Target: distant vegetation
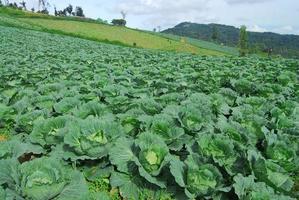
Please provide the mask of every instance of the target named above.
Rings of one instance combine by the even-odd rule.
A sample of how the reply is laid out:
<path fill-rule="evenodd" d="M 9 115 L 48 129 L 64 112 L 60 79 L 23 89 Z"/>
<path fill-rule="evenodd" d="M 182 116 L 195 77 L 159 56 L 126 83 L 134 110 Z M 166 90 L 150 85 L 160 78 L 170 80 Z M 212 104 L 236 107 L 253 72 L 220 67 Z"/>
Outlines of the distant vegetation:
<path fill-rule="evenodd" d="M 161 36 L 172 40 L 181 41 L 182 39 L 182 38 L 184 39 L 186 43 L 191 44 L 200 48 L 207 49 L 223 53 L 228 55 L 232 55 L 236 56 L 240 54 L 239 53 L 238 48 L 225 46 L 223 45 L 212 42 L 192 38 L 188 37 L 183 37 L 177 35 L 164 33 L 156 33 L 156 34 Z"/>
<path fill-rule="evenodd" d="M 84 12 L 83 14 L 83 9 L 81 7 L 77 6 L 76 6 L 74 10 L 73 7 L 70 3 L 67 7 L 62 10 L 57 10 L 55 6 L 54 9 L 54 15 L 57 16 L 70 16 L 85 17 Z"/>
<path fill-rule="evenodd" d="M 246 26 L 242 26 L 240 29 L 239 42 L 239 52 L 240 56 L 246 56 L 246 55 L 248 52 L 248 37 L 246 29 Z"/>
<path fill-rule="evenodd" d="M 19 27 L 29 29 L 42 31 L 73 36 L 95 41 L 115 44 L 125 46 L 158 50 L 162 50 L 191 53 L 202 55 L 216 55 L 220 56 L 229 55 L 226 53 L 217 51 L 210 49 L 202 48 L 192 44 L 165 38 L 150 32 L 146 32 L 125 27 L 115 26 L 110 25 L 102 19 L 98 20 L 73 16 L 58 16 L 46 15 L 39 13 L 35 13 L 27 11 L 23 11 L 5 7 L 1 7 L 0 10 L 0 25 Z"/>
<path fill-rule="evenodd" d="M 114 25 L 121 26 L 125 26 L 126 24 L 126 20 L 122 19 L 113 19 L 111 23 Z"/>
<path fill-rule="evenodd" d="M 218 43 L 230 46 L 237 47 L 239 43 L 239 37 L 240 29 L 230 26 L 223 25 L 217 24 L 198 24 L 194 23 L 184 22 L 172 28 L 163 31 L 163 33 L 175 34 L 175 35 L 194 38 L 209 41 L 214 41 Z M 248 32 L 248 49 L 249 53 L 254 53 L 263 52 L 267 54 L 271 54 L 271 53 L 287 57 L 299 57 L 299 36 L 295 35 L 284 35 L 273 33 L 268 32 L 264 33 L 252 32 Z"/>

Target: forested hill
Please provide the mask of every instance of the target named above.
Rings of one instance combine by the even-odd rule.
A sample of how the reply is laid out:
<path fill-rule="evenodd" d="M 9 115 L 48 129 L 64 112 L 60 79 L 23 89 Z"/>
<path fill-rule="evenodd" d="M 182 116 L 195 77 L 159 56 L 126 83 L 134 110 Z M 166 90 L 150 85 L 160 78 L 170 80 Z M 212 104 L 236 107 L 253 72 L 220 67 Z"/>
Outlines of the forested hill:
<path fill-rule="evenodd" d="M 224 25 L 218 24 L 200 24 L 185 22 L 179 24 L 172 28 L 162 31 L 165 33 L 167 33 L 209 41 L 215 41 L 215 42 L 230 46 L 237 46 L 239 37 L 239 28 L 231 26 Z M 259 32 L 248 32 L 249 46 L 251 52 L 260 51 L 265 51 L 271 48 L 273 49 L 273 53 L 281 55 L 287 57 L 295 57 L 299 58 L 299 35 L 284 35 L 268 32 L 261 33 Z"/>

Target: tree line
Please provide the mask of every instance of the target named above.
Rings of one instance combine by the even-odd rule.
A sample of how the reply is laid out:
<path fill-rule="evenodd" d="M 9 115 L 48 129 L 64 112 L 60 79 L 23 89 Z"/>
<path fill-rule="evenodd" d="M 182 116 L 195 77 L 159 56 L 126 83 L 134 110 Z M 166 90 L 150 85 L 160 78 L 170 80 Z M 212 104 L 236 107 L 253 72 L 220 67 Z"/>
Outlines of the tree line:
<path fill-rule="evenodd" d="M 74 6 L 70 4 L 68 6 L 60 10 L 59 11 L 55 5 L 54 8 L 54 14 L 55 16 L 66 17 L 80 17 L 84 18 L 85 16 L 84 12 L 82 7 L 78 6 Z M 4 7 L 3 6 L 15 9 L 24 10 L 29 11 L 27 7 L 27 5 L 25 1 L 19 2 L 20 3 L 15 2 L 11 2 L 8 0 L 0 0 L 0 7 Z M 38 8 L 36 12 L 34 7 L 29 10 L 33 12 L 45 14 L 49 15 L 49 9 L 51 6 L 48 0 L 38 0 Z M 121 26 L 126 26 L 127 22 L 126 20 L 127 12 L 123 11 L 120 12 L 122 18 L 118 19 L 113 19 L 111 22 L 112 25 Z M 99 19 L 96 20 L 108 24 L 108 22 L 99 18 Z"/>

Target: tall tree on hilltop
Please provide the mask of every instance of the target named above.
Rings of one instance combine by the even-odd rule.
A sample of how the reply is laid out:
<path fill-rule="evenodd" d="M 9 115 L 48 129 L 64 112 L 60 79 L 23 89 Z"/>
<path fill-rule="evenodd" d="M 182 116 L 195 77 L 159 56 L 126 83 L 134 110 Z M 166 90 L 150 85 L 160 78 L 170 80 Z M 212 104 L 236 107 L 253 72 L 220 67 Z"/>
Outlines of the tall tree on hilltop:
<path fill-rule="evenodd" d="M 77 6 L 75 9 L 75 16 L 82 17 L 84 17 L 83 9 L 81 7 Z"/>
<path fill-rule="evenodd" d="M 159 33 L 160 31 L 161 33 L 161 26 L 159 26 L 157 28 Z"/>
<path fill-rule="evenodd" d="M 122 18 L 124 21 L 126 18 L 127 14 L 128 13 L 122 10 L 121 12 Z"/>
<path fill-rule="evenodd" d="M 58 16 L 58 12 L 56 6 L 54 6 L 54 15 L 57 16 Z"/>
<path fill-rule="evenodd" d="M 73 11 L 73 7 L 70 3 L 66 8 L 67 13 L 70 15 L 71 15 Z"/>
<path fill-rule="evenodd" d="M 239 40 L 239 52 L 240 56 L 246 56 L 248 48 L 248 36 L 246 28 L 247 27 L 243 25 L 243 27 L 242 25 L 240 29 Z"/>
<path fill-rule="evenodd" d="M 45 5 L 45 0 L 38 0 L 38 10 L 41 10 L 41 6 L 44 7 L 45 7 L 46 3 Z"/>
<path fill-rule="evenodd" d="M 45 11 L 49 8 L 47 7 L 50 7 L 50 5 L 48 1 L 49 0 L 38 0 L 38 10 L 41 11 Z"/>
<path fill-rule="evenodd" d="M 26 2 L 24 1 L 23 1 L 19 3 L 24 10 L 27 10 L 26 6 Z"/>
<path fill-rule="evenodd" d="M 213 41 L 217 41 L 218 37 L 218 30 L 216 26 L 213 26 L 212 35 L 212 39 Z"/>

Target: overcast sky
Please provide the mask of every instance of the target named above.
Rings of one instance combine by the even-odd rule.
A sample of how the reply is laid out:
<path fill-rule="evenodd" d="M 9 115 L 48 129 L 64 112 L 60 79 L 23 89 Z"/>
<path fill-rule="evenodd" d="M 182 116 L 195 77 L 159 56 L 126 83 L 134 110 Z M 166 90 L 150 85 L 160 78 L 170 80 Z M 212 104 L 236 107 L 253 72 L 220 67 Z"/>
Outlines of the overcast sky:
<path fill-rule="evenodd" d="M 128 13 L 127 15 L 128 27 L 151 30 L 159 25 L 164 29 L 185 21 L 199 23 L 217 23 L 231 25 L 238 27 L 244 24 L 252 31 L 269 31 L 281 33 L 299 34 L 299 0 L 48 0 L 52 6 L 52 10 L 55 4 L 58 10 L 63 8 L 69 4 L 81 6 L 87 17 L 96 18 L 100 17 L 109 21 L 114 18 L 121 18 L 120 11 L 123 10 Z M 37 0 L 25 0 L 29 8 L 33 6 L 37 7 Z"/>

